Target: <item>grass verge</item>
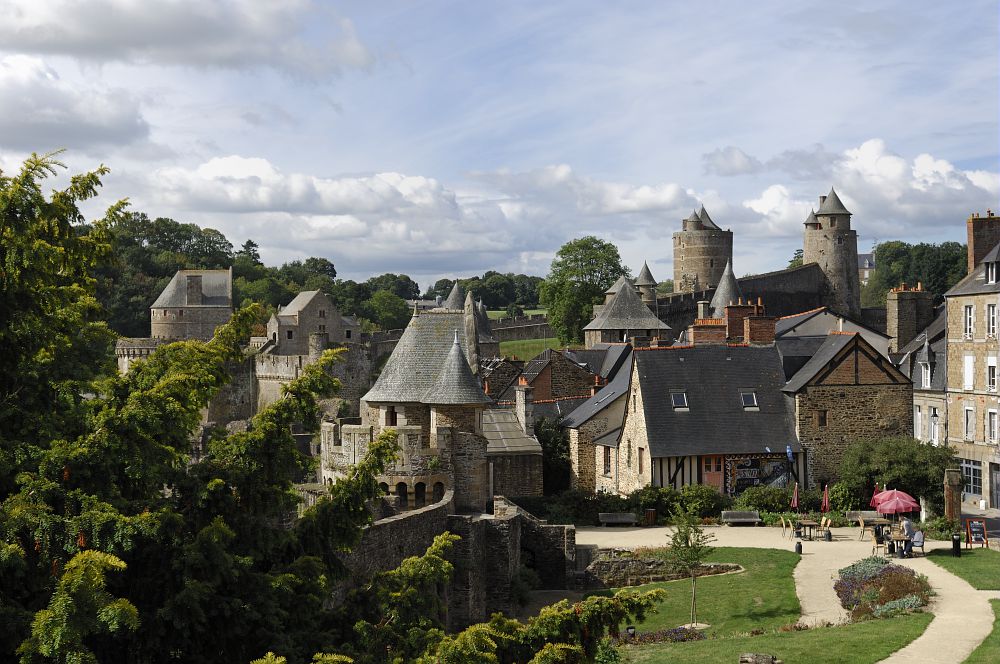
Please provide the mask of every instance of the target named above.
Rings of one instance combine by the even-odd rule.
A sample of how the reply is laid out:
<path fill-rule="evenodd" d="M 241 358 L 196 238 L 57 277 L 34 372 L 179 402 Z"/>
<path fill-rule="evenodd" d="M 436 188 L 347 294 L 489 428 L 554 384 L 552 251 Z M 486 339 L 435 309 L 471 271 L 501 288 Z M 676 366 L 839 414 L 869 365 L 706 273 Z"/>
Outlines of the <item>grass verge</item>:
<path fill-rule="evenodd" d="M 771 630 L 797 621 L 801 612 L 794 585 L 793 570 L 800 557 L 793 552 L 771 549 L 718 547 L 712 552 L 706 562 L 739 563 L 746 571 L 742 573 L 700 577 L 697 583 L 697 605 L 698 621 L 712 625 L 705 633 L 709 636 L 726 636 L 755 629 Z M 663 628 L 672 628 L 689 622 L 690 608 L 690 579 L 650 584 L 639 589 L 664 588 L 667 592 L 667 597 L 654 614 L 648 615 L 645 621 L 636 625 L 638 631 L 651 631 Z"/>
<path fill-rule="evenodd" d="M 995 615 L 994 626 L 992 632 L 969 657 L 964 662 L 964 664 L 994 664 L 1000 661 L 1000 600 L 990 600 Z"/>
<path fill-rule="evenodd" d="M 515 356 L 519 359 L 528 360 L 533 358 L 548 348 L 558 349 L 562 347 L 559 343 L 557 338 L 545 338 L 543 339 L 537 339 L 510 341 L 505 341 L 500 343 L 500 352 L 502 356 L 507 357 Z"/>
<path fill-rule="evenodd" d="M 909 643 L 923 632 L 934 616 L 927 613 L 917 613 L 894 618 L 794 632 L 785 632 L 747 637 L 709 639 L 698 642 L 623 647 L 628 661 L 637 664 L 659 664 L 669 662 L 683 662 L 687 664 L 715 664 L 719 662 L 737 662 L 741 653 L 750 652 L 773 654 L 786 663 L 805 662 L 812 664 L 867 664 L 877 662 Z"/>
<path fill-rule="evenodd" d="M 928 558 L 941 567 L 965 580 L 978 590 L 1000 590 L 1000 552 L 985 548 L 964 549 L 960 558 L 951 557 L 951 549 L 937 549 L 928 551 Z"/>

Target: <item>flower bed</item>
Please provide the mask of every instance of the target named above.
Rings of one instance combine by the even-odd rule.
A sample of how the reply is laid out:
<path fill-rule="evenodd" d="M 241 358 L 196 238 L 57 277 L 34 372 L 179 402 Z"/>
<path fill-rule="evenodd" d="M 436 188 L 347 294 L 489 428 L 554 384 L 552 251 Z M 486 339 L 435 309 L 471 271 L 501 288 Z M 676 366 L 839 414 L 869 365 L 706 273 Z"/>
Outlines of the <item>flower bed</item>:
<path fill-rule="evenodd" d="M 931 591 L 927 578 L 917 574 L 910 568 L 892 564 L 886 559 L 881 557 L 868 557 L 838 571 L 839 578 L 834 587 L 842 606 L 851 612 L 852 620 L 887 617 L 916 610 L 928 603 Z"/>

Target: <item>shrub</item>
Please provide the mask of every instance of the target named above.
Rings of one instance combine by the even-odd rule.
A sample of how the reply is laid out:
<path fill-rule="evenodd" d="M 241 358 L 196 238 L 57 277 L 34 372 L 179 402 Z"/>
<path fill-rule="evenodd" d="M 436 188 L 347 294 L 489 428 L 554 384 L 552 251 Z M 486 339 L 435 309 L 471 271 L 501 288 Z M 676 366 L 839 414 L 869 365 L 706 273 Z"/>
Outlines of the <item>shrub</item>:
<path fill-rule="evenodd" d="M 603 638 L 598 644 L 593 660 L 594 664 L 621 664 L 624 660 L 621 654 L 609 638 Z"/>
<path fill-rule="evenodd" d="M 952 533 L 961 532 L 959 521 L 950 520 L 942 516 L 927 520 L 923 525 L 923 529 L 926 537 L 931 539 L 942 540 L 950 540 Z"/>
<path fill-rule="evenodd" d="M 537 573 L 533 570 L 522 565 L 518 570 L 517 574 L 513 577 L 510 589 L 512 598 L 518 605 L 522 607 L 526 605 L 530 597 L 530 592 L 541 586 L 541 581 Z"/>
<path fill-rule="evenodd" d="M 838 576 L 842 579 L 857 579 L 866 580 L 872 578 L 883 570 L 882 569 L 890 564 L 889 560 L 880 556 L 872 556 L 858 561 L 842 569 L 838 570 Z"/>
<path fill-rule="evenodd" d="M 707 485 L 687 485 L 682 488 L 680 501 L 682 509 L 687 512 L 693 512 L 700 517 L 718 517 L 723 509 L 727 509 L 732 502 L 731 498 L 722 494 L 716 489 Z"/>
<path fill-rule="evenodd" d="M 861 501 L 844 482 L 838 482 L 829 486 L 830 511 L 842 514 L 847 511 L 852 511 L 860 509 Z"/>
<path fill-rule="evenodd" d="M 762 485 L 746 488 L 739 496 L 734 503 L 734 508 L 742 510 L 753 510 L 763 512 L 773 512 L 777 513 L 784 512 L 790 509 L 791 491 L 786 488 L 774 487 Z"/>
<path fill-rule="evenodd" d="M 620 636 L 617 641 L 618 644 L 644 644 L 698 641 L 706 639 L 703 633 L 695 629 L 683 627 L 663 629 L 647 632 L 637 633 L 635 637 L 631 638 L 627 636 Z"/>
<path fill-rule="evenodd" d="M 656 509 L 659 516 L 666 516 L 672 514 L 676 509 L 681 499 L 681 493 L 671 487 L 661 487 L 647 486 L 629 495 L 627 500 L 631 506 L 640 513 L 647 509 Z"/>
<path fill-rule="evenodd" d="M 890 617 L 913 610 L 918 609 L 926 604 L 926 601 L 916 594 L 912 594 L 895 600 L 890 601 L 875 608 L 871 613 L 877 618 Z"/>
<path fill-rule="evenodd" d="M 883 617 L 924 606 L 928 602 L 931 591 L 926 577 L 916 574 L 912 569 L 892 564 L 882 557 L 868 557 L 838 571 L 839 577 L 834 587 L 842 606 L 850 611 L 854 620 Z"/>

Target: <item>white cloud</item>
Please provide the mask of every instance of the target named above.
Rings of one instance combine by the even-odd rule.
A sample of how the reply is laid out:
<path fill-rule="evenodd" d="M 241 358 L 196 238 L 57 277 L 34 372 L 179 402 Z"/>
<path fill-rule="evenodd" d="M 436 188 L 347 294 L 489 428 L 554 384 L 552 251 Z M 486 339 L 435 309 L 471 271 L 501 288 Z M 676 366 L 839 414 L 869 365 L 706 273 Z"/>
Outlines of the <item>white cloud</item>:
<path fill-rule="evenodd" d="M 704 171 L 708 174 L 723 176 L 745 175 L 760 172 L 764 165 L 756 158 L 733 146 L 727 146 L 702 155 Z"/>
<path fill-rule="evenodd" d="M 375 58 L 359 38 L 352 22 L 309 0 L 173 0 L 165 3 L 140 0 L 95 0 L 87 3 L 74 0 L 0 0 L 0 49 L 10 52 L 65 55 L 92 62 L 119 62 L 245 69 L 262 66 L 309 78 L 325 78 L 345 67 L 370 67 Z"/>
<path fill-rule="evenodd" d="M 84 89 L 61 79 L 56 71 L 38 58 L 21 55 L 0 57 L 0 147 L 10 150 L 45 151 L 57 148 L 84 149 L 97 146 L 122 145 L 144 140 L 148 137 L 150 129 L 142 114 L 138 100 L 127 90 L 94 85 Z"/>

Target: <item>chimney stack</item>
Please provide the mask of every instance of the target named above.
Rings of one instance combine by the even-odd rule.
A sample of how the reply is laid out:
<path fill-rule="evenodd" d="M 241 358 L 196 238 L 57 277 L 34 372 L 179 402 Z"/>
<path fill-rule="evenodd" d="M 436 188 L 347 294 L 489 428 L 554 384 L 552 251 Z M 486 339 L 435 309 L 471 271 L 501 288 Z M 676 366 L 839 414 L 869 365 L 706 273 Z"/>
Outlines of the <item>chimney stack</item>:
<path fill-rule="evenodd" d="M 727 340 L 727 327 L 724 319 L 698 318 L 689 329 L 690 342 L 696 346 L 718 344 L 724 344 Z"/>
<path fill-rule="evenodd" d="M 706 319 L 710 317 L 709 306 L 710 308 L 710 301 L 705 300 L 701 300 L 697 302 L 697 319 Z"/>
<path fill-rule="evenodd" d="M 775 339 L 776 317 L 759 315 L 751 315 L 743 319 L 744 328 L 743 333 L 744 342 L 751 345 L 769 345 L 774 343 Z"/>
<path fill-rule="evenodd" d="M 533 407 L 533 388 L 525 384 L 519 384 L 516 386 L 515 401 L 515 412 L 518 420 L 521 425 L 525 435 L 534 436 L 533 428 L 534 424 Z"/>
<path fill-rule="evenodd" d="M 968 261 L 967 265 L 968 273 L 972 273 L 975 267 L 990 250 L 1000 242 L 1000 216 L 995 216 L 992 210 L 988 210 L 985 217 L 975 214 L 970 215 L 967 221 L 967 255 Z"/>
<path fill-rule="evenodd" d="M 186 275 L 186 305 L 203 305 L 202 275 Z"/>

